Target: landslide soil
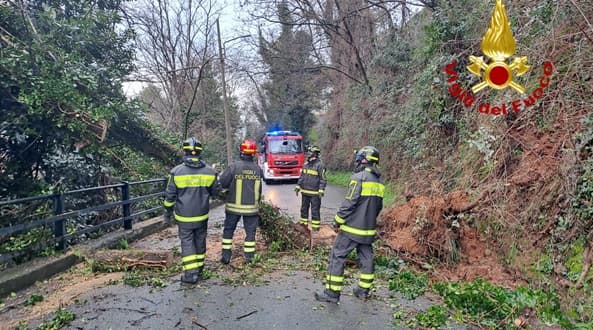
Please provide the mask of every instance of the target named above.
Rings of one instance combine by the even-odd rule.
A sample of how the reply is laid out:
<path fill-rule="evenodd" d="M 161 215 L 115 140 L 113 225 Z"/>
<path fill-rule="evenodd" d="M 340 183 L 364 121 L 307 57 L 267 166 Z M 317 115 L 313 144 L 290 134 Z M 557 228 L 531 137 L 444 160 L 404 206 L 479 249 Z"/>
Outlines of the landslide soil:
<path fill-rule="evenodd" d="M 508 130 L 506 150 L 501 150 L 499 163 L 472 193 L 480 196 L 471 200 L 467 192 L 458 190 L 448 193 L 413 196 L 409 195 L 405 204 L 393 206 L 380 214 L 379 237 L 403 258 L 419 266 L 429 263 L 434 267 L 434 280 L 472 280 L 479 277 L 501 286 L 512 287 L 525 283 L 524 276 L 507 265 L 501 263 L 500 246 L 510 245 L 516 237 L 500 240 L 483 234 L 467 222 L 468 214 L 483 218 L 494 217 L 501 220 L 506 228 L 520 227 L 522 239 L 531 244 L 525 244 L 522 262 L 526 265 L 530 262 L 529 257 L 537 248 L 538 242 L 544 241 L 554 222 L 550 220 L 536 229 L 534 215 L 548 213 L 548 219 L 553 219 L 561 209 L 563 181 L 567 174 L 564 169 L 571 167 L 562 151 L 570 137 L 564 122 L 558 122 L 545 134 L 529 127 Z M 520 151 L 520 156 L 513 156 L 512 150 Z"/>

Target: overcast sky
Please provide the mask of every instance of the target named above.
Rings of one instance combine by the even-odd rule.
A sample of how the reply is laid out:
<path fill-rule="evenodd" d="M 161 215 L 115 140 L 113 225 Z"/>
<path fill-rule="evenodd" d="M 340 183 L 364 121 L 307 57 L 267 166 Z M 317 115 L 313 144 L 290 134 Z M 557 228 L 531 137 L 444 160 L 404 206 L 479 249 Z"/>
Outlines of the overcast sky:
<path fill-rule="evenodd" d="M 239 6 L 239 0 L 223 0 L 218 2 L 223 3 L 220 19 L 221 37 L 223 41 L 228 40 L 250 33 L 254 35 L 257 33 L 246 32 L 240 18 L 244 13 Z M 143 87 L 145 83 L 135 82 L 124 82 L 123 87 L 124 93 L 129 97 L 135 96 Z M 242 41 L 239 40 L 229 42 L 225 45 L 227 48 L 227 57 L 233 51 L 232 47 L 236 47 Z"/>

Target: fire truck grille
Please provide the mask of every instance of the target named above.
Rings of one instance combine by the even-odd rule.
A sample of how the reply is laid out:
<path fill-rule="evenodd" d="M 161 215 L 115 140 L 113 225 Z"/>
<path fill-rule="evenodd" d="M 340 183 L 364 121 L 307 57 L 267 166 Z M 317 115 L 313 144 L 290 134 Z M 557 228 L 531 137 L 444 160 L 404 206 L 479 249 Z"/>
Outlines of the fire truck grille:
<path fill-rule="evenodd" d="M 279 166 L 294 166 L 298 165 L 298 161 L 297 160 L 294 160 L 290 161 L 274 161 L 274 165 Z"/>

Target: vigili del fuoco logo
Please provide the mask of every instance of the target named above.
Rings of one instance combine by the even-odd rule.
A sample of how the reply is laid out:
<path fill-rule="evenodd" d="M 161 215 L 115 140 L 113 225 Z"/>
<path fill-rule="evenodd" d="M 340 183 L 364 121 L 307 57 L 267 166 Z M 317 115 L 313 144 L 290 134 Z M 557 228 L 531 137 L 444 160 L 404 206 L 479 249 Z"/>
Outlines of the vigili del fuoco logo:
<path fill-rule="evenodd" d="M 523 96 L 512 101 L 508 107 L 506 103 L 498 105 L 492 105 L 488 102 L 479 104 L 477 109 L 480 113 L 496 115 L 506 115 L 509 111 L 517 112 L 532 106 L 543 96 L 545 89 L 549 86 L 554 65 L 548 61 L 544 63 L 542 75 L 539 82 L 539 86 L 527 95 L 523 86 L 513 79 L 528 72 L 530 67 L 527 56 L 513 56 L 515 52 L 515 40 L 511 31 L 510 24 L 502 0 L 496 0 L 496 5 L 490 21 L 490 25 L 481 42 L 481 51 L 489 58 L 485 60 L 483 56 L 469 56 L 470 64 L 466 70 L 481 78 L 480 82 L 471 87 L 471 92 L 464 89 L 457 81 L 459 75 L 455 68 L 458 62 L 454 60 L 446 66 L 445 71 L 448 77 L 450 95 L 461 100 L 466 107 L 472 107 L 475 102 L 474 94 L 487 87 L 497 90 L 502 90 L 509 87 Z"/>

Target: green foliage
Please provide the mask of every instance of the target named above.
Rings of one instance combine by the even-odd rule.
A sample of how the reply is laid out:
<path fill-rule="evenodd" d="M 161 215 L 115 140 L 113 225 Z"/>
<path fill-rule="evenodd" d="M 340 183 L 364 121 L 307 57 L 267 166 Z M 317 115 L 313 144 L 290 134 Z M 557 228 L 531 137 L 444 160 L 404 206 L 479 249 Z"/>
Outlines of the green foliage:
<path fill-rule="evenodd" d="M 275 206 L 267 202 L 261 202 L 259 212 L 261 232 L 267 244 L 274 244 L 275 251 L 285 251 L 301 247 L 303 247 L 302 237 L 291 228 L 292 220 L 288 216 L 284 214 Z"/>
<path fill-rule="evenodd" d="M 123 277 L 123 281 L 124 283 L 133 287 L 139 287 L 144 285 L 148 285 L 155 288 L 161 288 L 167 286 L 168 284 L 164 279 L 158 276 L 153 276 L 153 272 L 134 270 L 125 273 Z"/>
<path fill-rule="evenodd" d="M 328 183 L 345 187 L 347 187 L 349 183 L 352 172 L 342 171 L 330 171 L 328 170 L 326 174 L 327 179 Z"/>
<path fill-rule="evenodd" d="M 584 241 L 581 239 L 573 243 L 567 254 L 565 264 L 567 271 L 566 275 L 568 279 L 572 281 L 576 281 L 579 277 L 583 269 L 583 263 Z"/>
<path fill-rule="evenodd" d="M 322 88 L 321 79 L 316 79 L 317 73 L 303 69 L 313 66 L 311 45 L 312 37 L 308 31 L 293 29 L 292 25 L 293 19 L 285 3 L 280 3 L 277 8 L 278 19 L 283 22 L 280 34 L 276 39 L 271 41 L 265 40 L 260 31 L 259 38 L 259 52 L 264 62 L 269 68 L 269 81 L 263 84 L 266 96 L 263 112 L 268 120 L 267 126 L 281 125 L 282 129 L 298 131 L 306 137 L 314 123 L 314 118 L 312 111 L 320 108 L 319 102 L 320 90 Z"/>
<path fill-rule="evenodd" d="M 388 256 L 381 254 L 375 249 L 377 252 L 375 256 L 375 273 L 377 277 L 386 280 L 394 278 L 397 276 L 398 272 L 400 272 L 404 265 L 404 261 L 403 260 L 393 256 Z"/>
<path fill-rule="evenodd" d="M 581 155 L 583 159 L 582 166 L 582 173 L 577 184 L 576 195 L 572 203 L 572 211 L 576 218 L 578 219 L 586 225 L 590 223 L 593 218 L 593 157 L 590 156 L 593 154 L 593 114 L 589 114 L 581 119 L 581 123 L 585 129 L 577 135 L 577 144 L 580 149 Z"/>
<path fill-rule="evenodd" d="M 443 306 L 439 305 L 435 305 L 429 307 L 426 311 L 416 314 L 413 322 L 415 326 L 419 326 L 423 328 L 433 329 L 437 329 L 445 325 L 448 318 L 448 313 Z"/>
<path fill-rule="evenodd" d="M 326 175 L 328 183 L 345 187 L 347 187 L 350 181 L 351 175 L 352 177 L 352 172 L 344 171 L 327 171 Z M 385 186 L 385 192 L 383 202 L 385 207 L 393 204 L 400 195 L 399 191 L 396 191 L 396 187 L 394 184 L 386 183 Z"/>
<path fill-rule="evenodd" d="M 3 156 L 2 162 L 3 174 L 0 179 L 0 197 L 18 197 L 39 194 L 45 190 L 56 191 L 95 186 L 111 166 L 123 166 L 104 161 L 98 152 L 101 147 L 97 141 L 103 134 L 103 129 L 109 128 L 108 138 L 122 138 L 117 134 L 126 114 L 138 112 L 138 106 L 126 100 L 121 88 L 121 80 L 133 70 L 134 50 L 130 42 L 135 34 L 121 25 L 119 3 L 103 1 L 99 4 L 67 0 L 44 0 L 24 3 L 22 8 L 12 3 L 1 6 L 0 25 L 3 37 L 0 43 L 0 104 L 3 110 L 0 114 L 0 152 Z M 123 139 L 122 143 L 134 143 Z M 137 124 L 143 119 L 136 119 Z"/>
<path fill-rule="evenodd" d="M 417 273 L 409 269 L 405 269 L 397 274 L 395 277 L 389 280 L 389 289 L 393 291 L 400 292 L 406 299 L 411 300 L 423 295 L 428 288 L 428 276 L 424 274 Z"/>
<path fill-rule="evenodd" d="M 547 254 L 545 254 L 535 263 L 534 268 L 536 271 L 546 275 L 551 275 L 553 270 L 554 266 L 553 260 L 551 256 Z"/>
<path fill-rule="evenodd" d="M 37 329 L 38 330 L 55 330 L 60 329 L 70 324 L 76 317 L 74 313 L 64 309 L 60 308 L 56 313 L 56 314 L 51 320 L 41 323 Z"/>
<path fill-rule="evenodd" d="M 129 249 L 129 245 L 128 241 L 124 238 L 122 238 L 118 243 L 118 249 L 124 250 Z"/>
<path fill-rule="evenodd" d="M 30 230 L 24 233 L 9 237 L 8 240 L 0 244 L 0 253 L 5 253 L 21 251 L 30 248 L 34 247 L 47 241 L 53 237 L 53 234 L 50 228 L 44 227 L 38 227 Z"/>
<path fill-rule="evenodd" d="M 462 283 L 438 283 L 434 285 L 435 290 L 442 296 L 447 307 L 457 311 L 458 321 L 472 321 L 489 328 L 512 327 L 512 320 L 528 307 L 535 310 L 540 320 L 548 324 L 558 324 L 564 327 L 571 326 L 561 310 L 559 298 L 554 293 L 546 293 L 540 290 L 533 290 L 520 286 L 515 291 L 496 286 L 478 278 L 472 282 Z"/>
<path fill-rule="evenodd" d="M 44 297 L 41 295 L 36 294 L 32 294 L 29 298 L 27 298 L 23 304 L 26 306 L 34 306 L 35 304 L 44 300 Z"/>

